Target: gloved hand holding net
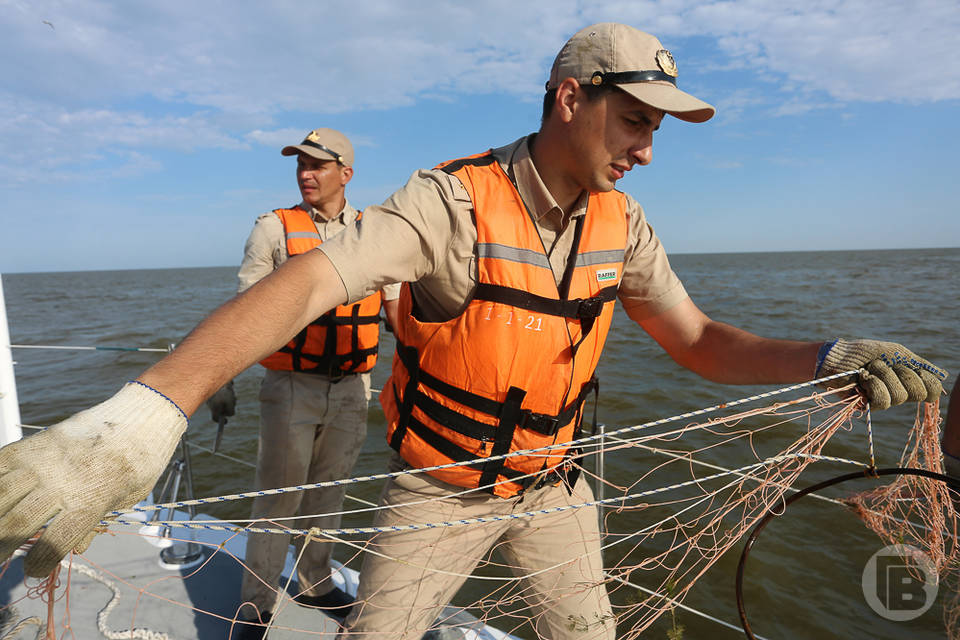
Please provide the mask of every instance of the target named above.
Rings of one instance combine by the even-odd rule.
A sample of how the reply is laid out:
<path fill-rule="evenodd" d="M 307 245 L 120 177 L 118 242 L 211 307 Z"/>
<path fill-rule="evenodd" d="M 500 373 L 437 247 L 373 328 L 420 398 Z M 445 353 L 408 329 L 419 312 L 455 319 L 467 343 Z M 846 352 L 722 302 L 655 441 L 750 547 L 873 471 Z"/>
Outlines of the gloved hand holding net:
<path fill-rule="evenodd" d="M 62 558 L 73 549 L 84 550 L 92 538 L 92 531 L 108 512 L 128 508 L 148 495 L 167 464 L 187 424 L 186 416 L 174 403 L 151 388 L 138 383 L 129 383 L 107 401 L 81 412 L 46 430 L 0 449 L 0 561 L 5 559 L 49 521 L 46 529 L 27 555 L 24 568 L 26 575 L 41 577 L 48 575 Z"/>
<path fill-rule="evenodd" d="M 900 344 L 871 340 L 850 340 L 838 339 L 833 342 L 825 343 L 819 355 L 815 378 L 825 377 L 853 369 L 862 369 L 856 380 L 858 385 L 866 396 L 872 408 L 884 409 L 910 401 L 933 402 L 943 393 L 942 383 L 946 379 L 948 372 L 917 356 Z M 850 381 L 841 379 L 832 382 L 827 386 L 839 386 Z"/>

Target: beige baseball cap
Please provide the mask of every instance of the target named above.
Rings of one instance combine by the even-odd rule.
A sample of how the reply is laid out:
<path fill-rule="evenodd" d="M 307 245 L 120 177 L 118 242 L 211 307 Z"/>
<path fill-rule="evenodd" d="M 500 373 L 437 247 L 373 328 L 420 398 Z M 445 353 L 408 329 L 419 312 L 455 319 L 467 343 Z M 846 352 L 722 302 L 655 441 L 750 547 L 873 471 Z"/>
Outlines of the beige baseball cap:
<path fill-rule="evenodd" d="M 308 133 L 304 140 L 298 145 L 285 146 L 281 151 L 282 155 L 289 156 L 303 153 L 322 160 L 334 160 L 346 167 L 351 167 L 354 159 L 353 147 L 347 137 L 338 131 L 327 128 L 318 128 Z"/>
<path fill-rule="evenodd" d="M 555 88 L 566 78 L 572 77 L 580 83 L 597 85 L 612 84 L 647 104 L 685 121 L 694 122 L 706 122 L 716 113 L 714 107 L 677 88 L 677 66 L 671 53 L 665 49 L 656 37 L 626 25 L 617 23 L 599 23 L 583 29 L 570 38 L 557 55 L 546 86 L 547 90 Z"/>

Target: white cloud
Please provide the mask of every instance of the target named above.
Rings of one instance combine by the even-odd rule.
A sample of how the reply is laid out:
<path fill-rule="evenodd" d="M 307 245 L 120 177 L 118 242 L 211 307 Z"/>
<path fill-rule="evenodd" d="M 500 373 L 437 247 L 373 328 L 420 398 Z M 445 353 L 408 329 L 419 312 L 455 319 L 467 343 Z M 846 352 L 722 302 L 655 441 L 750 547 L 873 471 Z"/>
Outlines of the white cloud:
<path fill-rule="evenodd" d="M 955 45 L 956 35 L 960 30 L 960 4 L 938 0 L 923 0 L 908 3 L 897 0 L 848 0 L 844 2 L 816 0 L 792 4 L 748 0 L 741 2 L 713 2 L 694 7 L 687 13 L 693 32 L 716 37 L 720 48 L 746 69 L 775 72 L 790 81 L 797 93 L 823 91 L 837 100 L 925 102 L 960 98 L 960 51 Z"/>
<path fill-rule="evenodd" d="M 749 108 L 790 115 L 836 102 L 885 101 L 925 102 L 960 99 L 960 49 L 954 45 L 960 26 L 960 4 L 936 0 L 907 3 L 900 0 L 809 0 L 800 4 L 750 0 L 732 2 L 569 0 L 524 3 L 506 0 L 472 2 L 401 3 L 391 0 L 247 3 L 227 1 L 140 3 L 100 0 L 20 0 L 6 2 L 0 29 L 0 68 L 6 93 L 0 96 L 0 165 L 19 166 L 25 159 L 56 153 L 66 136 L 76 151 L 71 157 L 104 156 L 119 148 L 146 154 L 152 149 L 245 148 L 252 144 L 283 145 L 305 132 L 276 126 L 286 112 L 329 113 L 409 106 L 425 96 L 442 99 L 471 93 L 502 93 L 536 100 L 553 55 L 566 37 L 589 22 L 618 19 L 657 34 L 678 52 L 684 88 L 716 100 L 733 119 Z M 730 78 L 736 78 L 743 89 L 730 94 Z M 376 140 L 358 138 L 358 146 L 376 146 Z"/>
<path fill-rule="evenodd" d="M 284 146 L 296 143 L 303 139 L 306 132 L 299 128 L 284 128 L 264 131 L 259 129 L 252 130 L 244 136 L 248 141 L 265 146 L 282 148 Z"/>

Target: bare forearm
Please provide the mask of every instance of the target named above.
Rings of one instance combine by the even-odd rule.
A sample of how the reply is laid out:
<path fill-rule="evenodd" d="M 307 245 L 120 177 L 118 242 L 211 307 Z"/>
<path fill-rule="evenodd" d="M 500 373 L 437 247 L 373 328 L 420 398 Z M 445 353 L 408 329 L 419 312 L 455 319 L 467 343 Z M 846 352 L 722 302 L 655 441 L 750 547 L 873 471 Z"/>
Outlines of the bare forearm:
<path fill-rule="evenodd" d="M 812 379 L 818 350 L 822 343 L 779 340 L 764 338 L 720 322 L 710 322 L 704 329 L 700 338 L 685 360 L 678 359 L 678 363 L 713 381 L 729 384 L 776 384 L 800 382 Z"/>
<path fill-rule="evenodd" d="M 677 363 L 712 381 L 730 384 L 776 384 L 806 381 L 813 377 L 818 349 L 822 343 L 767 339 L 729 325 L 711 320 L 689 299 L 652 318 L 634 318 L 664 349 Z"/>
<path fill-rule="evenodd" d="M 304 326 L 323 313 L 346 300 L 346 292 L 333 266 L 321 251 L 313 251 L 289 260 L 271 275 L 217 309 L 193 330 L 175 351 L 145 372 L 138 380 L 166 394 L 189 415 L 224 383 L 249 366 L 274 351 L 294 336 Z"/>

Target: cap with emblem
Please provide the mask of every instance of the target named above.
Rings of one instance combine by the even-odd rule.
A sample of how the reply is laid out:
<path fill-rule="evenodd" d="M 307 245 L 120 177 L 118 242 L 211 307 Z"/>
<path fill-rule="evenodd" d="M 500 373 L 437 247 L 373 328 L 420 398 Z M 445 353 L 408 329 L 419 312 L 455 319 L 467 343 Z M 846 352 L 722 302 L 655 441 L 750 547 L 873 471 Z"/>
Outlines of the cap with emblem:
<path fill-rule="evenodd" d="M 691 122 L 705 122 L 715 114 L 715 107 L 677 88 L 678 69 L 671 53 L 665 49 L 656 37 L 623 24 L 615 23 L 600 23 L 582 29 L 568 40 L 555 59 L 546 88 L 550 90 L 556 88 L 565 78 L 572 77 L 582 84 L 602 85 L 612 84 L 645 103 L 683 120 Z"/>
<path fill-rule="evenodd" d="M 327 128 L 319 128 L 310 132 L 300 144 L 283 147 L 281 151 L 282 155 L 287 156 L 303 153 L 322 160 L 334 160 L 346 167 L 351 167 L 354 159 L 353 147 L 347 137 L 338 131 Z"/>

